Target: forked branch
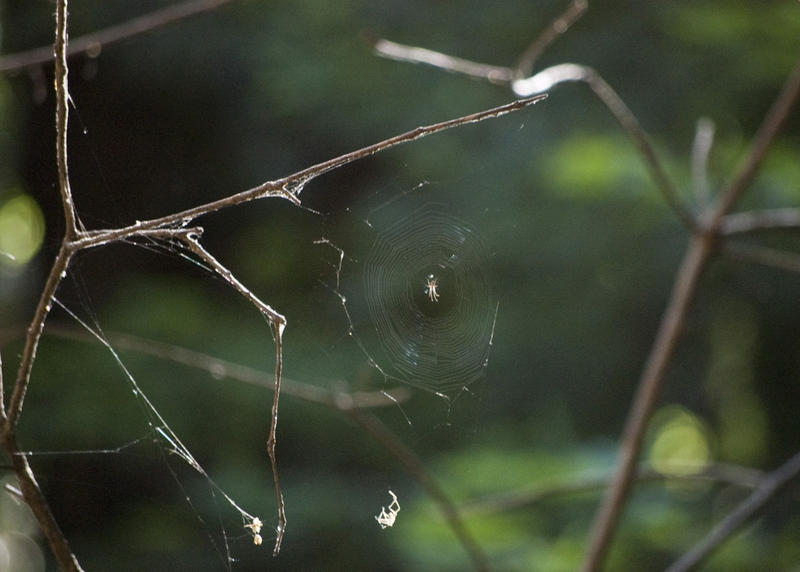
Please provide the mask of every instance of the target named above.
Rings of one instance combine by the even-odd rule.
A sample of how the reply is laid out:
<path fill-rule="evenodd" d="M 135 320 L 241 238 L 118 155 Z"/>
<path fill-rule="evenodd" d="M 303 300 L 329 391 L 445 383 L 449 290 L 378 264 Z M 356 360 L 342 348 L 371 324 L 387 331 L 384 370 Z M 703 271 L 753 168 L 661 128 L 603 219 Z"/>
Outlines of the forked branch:
<path fill-rule="evenodd" d="M 700 277 L 718 246 L 717 241 L 721 233 L 745 232 L 749 229 L 798 225 L 796 211 L 747 218 L 729 213 L 754 178 L 770 145 L 796 102 L 800 93 L 800 64 L 791 74 L 778 98 L 765 118 L 742 165 L 716 204 L 709 207 L 698 220 L 684 204 L 638 120 L 619 96 L 596 71 L 588 67 L 569 63 L 552 66 L 529 77 L 520 77 L 519 66 L 515 69 L 472 62 L 430 50 L 374 38 L 373 47 L 378 54 L 392 59 L 414 63 L 422 63 L 496 83 L 509 85 L 517 95 L 527 96 L 551 89 L 564 82 L 582 82 L 587 84 L 633 140 L 658 189 L 692 235 L 691 241 L 675 280 L 671 296 L 649 355 L 627 420 L 618 458 L 618 471 L 597 514 L 590 536 L 590 546 L 583 570 L 594 571 L 601 567 L 629 493 L 646 428 L 699 283 Z M 696 182 L 703 176 L 711 132 L 701 126 L 702 134 L 695 153 Z M 566 12 L 580 15 L 577 2 L 573 2 Z"/>
<path fill-rule="evenodd" d="M 763 121 L 739 170 L 716 204 L 709 207 L 707 217 L 699 234 L 693 237 L 674 285 L 670 302 L 665 312 L 630 409 L 620 447 L 617 474 L 595 518 L 590 537 L 590 545 L 583 571 L 597 571 L 602 565 L 615 532 L 621 513 L 629 494 L 636 461 L 640 452 L 649 419 L 662 385 L 667 366 L 671 360 L 687 313 L 696 292 L 700 277 L 716 247 L 717 236 L 725 218 L 752 181 L 765 156 L 766 152 L 800 96 L 800 61 L 786 81 L 781 92 Z"/>
<path fill-rule="evenodd" d="M 278 508 L 277 535 L 273 555 L 279 552 L 286 525 L 285 507 L 278 476 L 276 455 L 278 407 L 282 381 L 284 316 L 260 300 L 225 267 L 201 246 L 199 239 L 202 228 L 187 226 L 199 216 L 256 199 L 271 197 L 284 198 L 298 205 L 303 188 L 310 180 L 339 167 L 391 148 L 444 130 L 501 116 L 524 108 L 544 99 L 547 95 L 539 95 L 473 114 L 422 127 L 318 164 L 278 180 L 268 181 L 254 188 L 173 214 L 120 228 L 87 231 L 80 222 L 73 202 L 68 171 L 67 152 L 68 110 L 69 102 L 67 56 L 70 52 L 67 37 L 67 0 L 58 0 L 55 49 L 56 59 L 56 94 L 57 104 L 56 123 L 59 190 L 67 229 L 45 284 L 28 330 L 16 379 L 7 408 L 3 402 L 2 444 L 13 460 L 24 498 L 31 508 L 47 538 L 61 568 L 67 570 L 79 570 L 80 566 L 49 510 L 48 504 L 38 486 L 25 456 L 19 453 L 15 430 L 23 405 L 38 347 L 50 309 L 61 281 L 66 275 L 72 257 L 79 251 L 137 237 L 179 240 L 257 308 L 270 321 L 276 346 L 276 358 L 274 392 L 267 445 L 274 481 Z M 102 43 L 144 31 L 188 15 L 213 8 L 232 0 L 200 0 L 183 4 L 128 24 L 124 29 L 108 30 L 86 38 L 85 42 Z M 88 48 L 78 45 L 77 50 Z"/>
<path fill-rule="evenodd" d="M 199 244 L 197 236 L 193 234 L 186 234 L 184 241 L 191 251 L 207 264 L 241 295 L 255 306 L 261 314 L 269 320 L 274 336 L 276 351 L 276 360 L 273 399 L 269 432 L 267 442 L 267 450 L 271 465 L 276 496 L 278 516 L 278 523 L 276 529 L 276 539 L 273 551 L 274 557 L 279 554 L 286 527 L 286 519 L 284 499 L 280 485 L 276 456 L 278 409 L 281 387 L 283 352 L 283 334 L 286 324 L 286 318 L 264 303 L 236 278 L 230 270 L 223 265 Z"/>
<path fill-rule="evenodd" d="M 677 215 L 686 228 L 693 232 L 696 230 L 696 222 L 691 212 L 684 204 L 655 151 L 648 135 L 636 117 L 612 87 L 592 68 L 577 64 L 565 63 L 549 67 L 529 77 L 519 77 L 520 68 L 510 68 L 473 62 L 424 48 L 401 44 L 378 38 L 370 41 L 377 54 L 391 59 L 413 63 L 423 63 L 449 71 L 509 86 L 518 96 L 527 97 L 549 91 L 562 83 L 573 82 L 585 83 L 605 105 L 623 129 L 633 141 L 653 181 L 667 203 Z M 572 2 L 565 14 L 548 28 L 542 37 L 550 38 L 554 32 L 548 34 L 548 30 L 566 29 L 564 23 L 572 23 L 582 14 L 586 7 L 584 2 Z M 536 40 L 532 46 L 547 45 L 547 42 Z M 523 56 L 520 61 L 530 60 L 531 66 L 534 61 Z M 560 28 L 558 22 L 563 22 Z"/>

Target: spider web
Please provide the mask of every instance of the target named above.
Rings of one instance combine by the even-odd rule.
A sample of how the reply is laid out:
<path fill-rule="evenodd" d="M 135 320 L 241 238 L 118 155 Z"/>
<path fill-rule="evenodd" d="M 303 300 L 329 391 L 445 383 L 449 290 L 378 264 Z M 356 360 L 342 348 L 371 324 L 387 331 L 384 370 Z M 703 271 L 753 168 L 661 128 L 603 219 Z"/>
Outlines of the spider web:
<path fill-rule="evenodd" d="M 444 395 L 466 388 L 481 378 L 487 365 L 497 307 L 487 268 L 489 257 L 488 249 L 474 229 L 465 222 L 448 214 L 445 206 L 429 202 L 385 229 L 379 231 L 364 265 L 364 293 L 372 325 L 379 340 L 387 366 L 381 370 L 389 377 Z"/>
<path fill-rule="evenodd" d="M 434 403 L 433 425 L 475 429 L 474 408 L 480 405 L 487 380 L 496 324 L 503 319 L 490 236 L 497 213 L 483 210 L 492 173 L 477 162 L 474 167 L 431 171 L 412 166 L 389 174 L 390 182 L 360 186 L 354 195 L 331 206 L 318 199 L 331 192 L 314 183 L 303 194 L 304 209 L 272 201 L 250 205 L 252 211 L 265 217 L 260 227 L 290 229 L 276 235 L 291 236 L 297 255 L 263 297 L 288 317 L 290 336 L 285 348 L 286 380 L 299 379 L 329 389 L 352 393 L 378 390 L 395 402 L 386 415 L 427 432 L 426 407 Z M 190 403 L 189 397 L 173 406 L 164 388 L 174 378 L 186 381 L 185 372 L 155 373 L 137 357 L 124 354 L 112 330 L 127 329 L 105 309 L 111 287 L 129 280 L 104 266 L 119 255 L 103 255 L 92 271 L 90 260 L 98 254 L 82 252 L 68 272 L 74 290 L 62 285 L 53 319 L 65 318 L 91 339 L 106 369 L 76 373 L 76 379 L 95 377 L 105 385 L 125 388 L 99 405 L 120 413 L 107 427 L 74 438 L 75 447 L 65 450 L 50 446 L 41 427 L 28 430 L 28 454 L 56 488 L 80 469 L 63 471 L 64 465 L 87 466 L 93 474 L 86 488 L 107 493 L 119 484 L 97 473 L 112 465 L 109 473 L 148 483 L 143 492 L 124 487 L 115 501 L 140 501 L 149 495 L 185 514 L 205 541 L 205 550 L 198 550 L 196 568 L 239 569 L 250 563 L 263 564 L 269 553 L 253 547 L 254 538 L 270 544 L 274 507 L 268 486 L 266 457 L 263 447 L 268 401 L 260 392 L 257 419 L 242 420 L 233 436 L 220 426 L 236 423 L 240 412 L 226 409 L 222 398 L 196 413 L 219 439 L 213 444 L 224 451 L 233 438 L 254 450 L 251 464 L 261 487 L 257 498 L 230 492 L 247 488 L 225 473 L 224 464 L 193 440 L 179 408 Z M 162 268 L 173 268 L 176 260 L 190 263 L 190 271 L 237 298 L 211 270 L 180 243 L 139 237 L 125 244 L 125 264 L 135 269 L 141 259 L 157 257 Z M 274 349 L 267 324 L 257 317 L 236 333 L 242 355 L 272 355 Z M 374 517 L 390 486 L 402 483 L 384 481 L 375 488 L 374 502 L 359 514 L 375 525 Z M 37 380 L 31 387 L 38 395 L 29 398 L 31 418 L 38 418 L 34 403 L 48 403 L 47 393 L 60 391 Z M 221 360 L 208 368 L 214 383 L 227 382 L 228 366 L 217 366 Z M 135 283 L 125 295 L 142 295 L 142 303 L 152 304 L 161 293 L 138 292 Z M 114 192 L 103 173 L 103 163 L 92 148 L 94 162 L 109 196 Z M 215 221 L 216 215 L 204 217 L 205 239 L 214 240 Z M 78 112 L 82 144 L 92 147 L 92 135 Z M 430 275 L 436 277 L 439 301 L 432 300 L 425 286 Z M 79 213 L 90 226 L 114 226 L 87 213 Z M 156 521 L 166 518 L 162 511 L 139 523 L 157 530 Z M 295 285 L 308 283 L 310 278 L 317 288 L 298 297 Z M 168 478 L 142 479 L 139 464 Z M 415 401 L 407 403 L 397 390 L 414 390 Z M 213 326 L 199 326 L 205 337 L 214 337 Z M 183 394 L 199 392 L 193 378 Z M 81 495 L 75 489 L 64 486 L 62 496 Z M 97 405 L 90 404 L 85 415 L 88 421 Z M 219 309 L 208 305 L 202 311 L 214 315 Z M 159 542 L 169 540 L 170 530 L 158 537 Z M 395 165 L 404 164 L 404 153 L 398 154 Z M 83 282 L 84 267 L 93 293 Z M 291 429 L 283 429 L 282 439 L 291 438 Z M 45 335 L 59 332 L 48 323 Z M 467 421 L 454 423 L 455 416 L 464 414 Z M 191 312 L 185 312 L 184 322 L 192 324 Z M 316 507 L 306 521 L 318 519 Z M 257 366 L 270 372 L 272 362 Z M 81 401 L 68 409 L 87 408 Z M 266 250 L 273 245 L 261 234 Z M 267 523 L 262 531 L 257 514 Z M 125 219 L 140 213 L 123 213 Z"/>
<path fill-rule="evenodd" d="M 319 281 L 329 294 L 316 300 L 325 305 L 330 316 L 330 303 L 339 308 L 339 316 L 330 320 L 339 326 L 328 332 L 325 355 L 332 356 L 326 367 L 338 362 L 338 374 L 353 387 L 376 389 L 407 386 L 419 390 L 419 402 L 440 402 L 446 407 L 433 415 L 430 425 L 444 427 L 453 425 L 473 432 L 486 387 L 495 329 L 502 313 L 493 246 L 489 238 L 498 213 L 474 207 L 491 173 L 479 167 L 432 181 L 417 173 L 409 184 L 396 177 L 394 183 L 364 190 L 361 197 L 323 214 L 322 236 L 315 240 L 322 263 Z M 414 411 L 399 405 L 403 417 L 411 425 L 421 418 Z M 435 278 L 438 301 L 432 298 L 427 282 Z M 465 201 L 464 188 L 472 188 L 475 195 Z M 315 196 L 308 197 L 313 206 Z"/>

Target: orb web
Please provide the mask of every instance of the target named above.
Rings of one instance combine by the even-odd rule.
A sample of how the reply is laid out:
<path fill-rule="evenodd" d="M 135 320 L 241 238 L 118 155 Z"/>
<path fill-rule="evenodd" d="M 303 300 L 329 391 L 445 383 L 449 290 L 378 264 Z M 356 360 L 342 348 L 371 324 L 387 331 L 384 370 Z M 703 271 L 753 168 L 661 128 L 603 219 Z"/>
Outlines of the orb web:
<path fill-rule="evenodd" d="M 447 213 L 441 205 L 427 204 L 379 232 L 365 262 L 363 280 L 367 308 L 390 369 L 403 382 L 431 391 L 446 394 L 472 384 L 483 376 L 488 359 L 496 310 L 496 304 L 489 274 L 489 250 L 474 229 L 466 222 Z M 435 296 L 431 295 L 431 280 L 435 280 Z"/>

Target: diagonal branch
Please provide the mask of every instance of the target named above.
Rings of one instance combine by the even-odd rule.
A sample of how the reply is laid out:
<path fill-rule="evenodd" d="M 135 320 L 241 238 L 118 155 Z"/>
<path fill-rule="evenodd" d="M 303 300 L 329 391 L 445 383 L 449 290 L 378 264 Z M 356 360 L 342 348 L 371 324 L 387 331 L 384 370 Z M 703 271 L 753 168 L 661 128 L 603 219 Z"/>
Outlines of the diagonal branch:
<path fill-rule="evenodd" d="M 57 289 L 64 275 L 72 255 L 68 245 L 68 239 L 77 232 L 66 166 L 67 104 L 68 100 L 66 59 L 65 54 L 67 42 L 67 0 L 59 0 L 56 9 L 56 37 L 55 41 L 57 109 L 56 125 L 57 133 L 57 156 L 59 171 L 59 185 L 67 228 L 60 250 L 54 261 L 39 300 L 31 323 L 28 329 L 20 365 L 7 410 L 3 412 L 3 424 L 0 430 L 0 443 L 11 459 L 24 498 L 37 520 L 48 542 L 61 569 L 72 571 L 81 570 L 80 564 L 74 555 L 68 541 L 61 531 L 37 482 L 26 457 L 20 454 L 16 434 L 17 424 L 29 383 L 39 341 Z M 0 399 L 4 400 L 6 396 L 0 391 Z"/>
<path fill-rule="evenodd" d="M 345 154 L 312 166 L 280 179 L 265 182 L 255 187 L 224 198 L 169 215 L 136 223 L 119 229 L 99 230 L 81 233 L 80 238 L 73 242 L 74 249 L 90 248 L 140 235 L 142 231 L 186 225 L 199 216 L 217 211 L 224 208 L 267 197 L 276 197 L 290 200 L 296 204 L 300 204 L 299 196 L 307 183 L 323 174 L 345 165 L 371 156 L 399 145 L 420 139 L 445 130 L 502 116 L 525 108 L 546 99 L 547 95 L 543 94 L 519 100 L 497 107 L 431 125 L 421 126 L 407 132 Z"/>
<path fill-rule="evenodd" d="M 501 84 L 508 84 L 518 96 L 527 97 L 549 91 L 561 83 L 580 82 L 587 84 L 595 95 L 602 101 L 623 129 L 633 141 L 656 186 L 666 201 L 687 229 L 694 232 L 697 226 L 693 215 L 684 204 L 655 151 L 649 137 L 634 114 L 615 91 L 594 69 L 582 65 L 567 63 L 551 66 L 530 77 L 515 80 L 515 71 L 510 68 L 494 66 L 472 62 L 423 48 L 400 44 L 377 38 L 373 43 L 375 51 L 381 56 L 412 63 L 425 63 L 442 69 Z"/>
<path fill-rule="evenodd" d="M 197 236 L 193 234 L 184 235 L 184 241 L 195 254 L 228 282 L 233 288 L 254 305 L 270 322 L 274 334 L 276 349 L 276 358 L 274 392 L 269 433 L 267 441 L 267 450 L 271 465 L 277 502 L 278 522 L 276 529 L 276 539 L 273 551 L 273 557 L 279 554 L 286 527 L 285 503 L 280 484 L 275 452 L 277 441 L 278 406 L 281 388 L 283 355 L 283 334 L 286 324 L 285 317 L 264 303 L 233 275 L 231 271 L 219 262 L 199 244 Z"/>
<path fill-rule="evenodd" d="M 792 252 L 761 246 L 752 245 L 734 244 L 727 242 L 721 245 L 721 250 L 723 254 L 748 262 L 758 264 L 796 273 L 800 273 L 800 254 Z"/>
<path fill-rule="evenodd" d="M 524 489 L 493 494 L 467 502 L 462 508 L 467 514 L 490 514 L 512 510 L 535 504 L 549 498 L 594 491 L 607 487 L 611 481 L 608 476 L 598 476 L 596 477 L 585 477 L 566 482 L 560 480 L 550 483 L 545 483 Z M 651 469 L 643 468 L 638 470 L 635 477 L 637 483 L 655 482 L 664 481 L 721 483 L 751 489 L 757 487 L 763 475 L 762 471 L 736 465 L 718 463 L 709 465 L 699 472 L 684 474 L 669 474 Z"/>
<path fill-rule="evenodd" d="M 720 232 L 724 235 L 729 235 L 756 232 L 762 230 L 787 229 L 795 229 L 800 228 L 800 208 L 780 208 L 731 214 L 725 216 L 720 227 Z"/>
<path fill-rule="evenodd" d="M 74 39 L 66 50 L 66 57 L 85 52 L 92 53 L 99 52 L 103 46 L 133 37 L 159 28 L 197 14 L 215 9 L 220 6 L 229 3 L 234 0 L 192 0 L 173 5 L 130 20 Z M 51 46 L 44 46 L 39 48 L 0 57 L 0 73 L 12 71 L 43 64 L 52 61 L 53 53 Z"/>
<path fill-rule="evenodd" d="M 583 570 L 588 572 L 600 569 L 609 548 L 623 508 L 629 494 L 636 463 L 650 416 L 662 385 L 667 366 L 670 362 L 688 310 L 696 292 L 700 277 L 714 250 L 718 232 L 724 219 L 753 179 L 771 143 L 786 120 L 790 111 L 800 97 L 800 61 L 788 77 L 781 92 L 762 122 L 750 150 L 740 169 L 715 206 L 709 208 L 709 219 L 699 234 L 693 237 L 676 280 L 670 302 L 665 312 L 630 409 L 619 451 L 618 472 L 597 513 L 590 535 L 590 546 Z"/>
<path fill-rule="evenodd" d="M 105 331 L 105 335 L 117 348 L 155 357 L 167 361 L 203 371 L 216 378 L 225 378 L 274 390 L 274 375 L 270 375 L 260 370 L 180 346 L 143 338 L 123 333 Z M 342 398 L 357 408 L 372 408 L 393 406 L 406 401 L 411 397 L 411 391 L 406 385 L 379 391 L 360 391 L 346 392 L 329 389 L 283 376 L 281 393 L 308 402 L 336 409 L 341 409 L 337 404 Z M 47 334 L 63 339 L 83 342 L 92 339 L 81 332 L 51 324 L 47 330 Z M 328 386 L 336 387 L 345 384 L 344 380 L 326 380 Z"/>
<path fill-rule="evenodd" d="M 668 568 L 666 572 L 686 572 L 698 566 L 723 543 L 727 540 L 751 519 L 774 497 L 785 487 L 800 474 L 800 452 L 791 458 L 783 465 L 766 476 L 752 493 L 743 502 L 709 533 L 707 537 Z"/>
<path fill-rule="evenodd" d="M 545 50 L 562 35 L 568 31 L 570 27 L 582 17 L 588 8 L 588 0 L 572 0 L 563 13 L 550 23 L 529 46 L 519 58 L 514 74 L 515 78 L 529 77 L 533 72 L 535 63 Z"/>
<path fill-rule="evenodd" d="M 730 212 L 743 193 L 754 179 L 770 145 L 800 97 L 800 62 L 798 62 L 787 79 L 778 97 L 769 110 L 751 144 L 750 149 L 734 178 L 724 191 L 713 213 L 710 225 L 710 231 L 717 231 L 721 225 L 724 217 Z"/>
<path fill-rule="evenodd" d="M 512 68 L 480 63 L 449 55 L 425 48 L 402 44 L 381 38 L 366 35 L 366 39 L 377 54 L 389 59 L 403 62 L 427 64 L 447 71 L 464 75 L 477 79 L 485 79 L 492 83 L 507 85 L 514 79 L 515 73 Z"/>

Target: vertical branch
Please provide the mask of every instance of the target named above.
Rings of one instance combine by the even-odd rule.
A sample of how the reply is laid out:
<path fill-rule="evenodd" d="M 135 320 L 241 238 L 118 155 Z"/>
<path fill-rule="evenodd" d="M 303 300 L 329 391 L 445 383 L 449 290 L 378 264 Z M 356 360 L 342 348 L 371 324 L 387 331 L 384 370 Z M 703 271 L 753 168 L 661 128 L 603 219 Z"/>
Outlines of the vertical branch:
<path fill-rule="evenodd" d="M 583 568 L 584 572 L 595 571 L 601 567 L 635 475 L 636 464 L 649 418 L 662 385 L 665 373 L 674 351 L 703 270 L 713 250 L 713 241 L 701 236 L 693 239 L 681 265 L 671 296 L 638 386 L 628 418 L 619 451 L 616 474 L 596 515 L 590 536 L 590 548 Z"/>
<path fill-rule="evenodd" d="M 3 376 L 2 357 L 0 353 L 0 420 L 4 427 L 7 417 L 5 407 L 5 392 L 4 387 Z"/>
<path fill-rule="evenodd" d="M 536 61 L 539 57 L 555 40 L 568 31 L 571 26 L 581 18 L 588 8 L 588 0 L 572 0 L 563 13 L 550 23 L 529 46 L 520 57 L 515 68 L 515 78 L 531 76 Z"/>
<path fill-rule="evenodd" d="M 590 535 L 590 544 L 583 570 L 587 572 L 597 570 L 601 567 L 609 548 L 623 508 L 629 494 L 636 463 L 648 422 L 661 387 L 667 366 L 671 360 L 688 310 L 695 293 L 699 278 L 715 247 L 716 239 L 725 217 L 752 181 L 772 142 L 800 96 L 800 62 L 787 79 L 781 92 L 762 122 L 742 166 L 715 206 L 711 207 L 708 221 L 700 221 L 701 228 L 692 240 L 674 285 L 672 297 L 664 315 L 630 410 L 620 448 L 617 474 L 598 511 Z"/>
<path fill-rule="evenodd" d="M 56 75 L 55 79 L 57 103 L 56 120 L 59 186 L 66 223 L 66 231 L 59 252 L 54 261 L 27 332 L 25 344 L 16 379 L 7 410 L 2 410 L 3 424 L 0 433 L 0 443 L 10 457 L 25 500 L 36 519 L 48 542 L 61 569 L 71 571 L 81 570 L 80 564 L 73 553 L 67 540 L 60 529 L 38 484 L 26 457 L 19 450 L 15 430 L 24 402 L 39 341 L 55 294 L 72 256 L 70 241 L 77 233 L 67 171 L 67 139 L 66 135 L 68 118 L 67 106 L 68 98 L 66 57 L 67 35 L 67 0 L 59 0 L 57 5 L 55 50 L 56 58 Z M 4 394 L 0 390 L 0 400 L 4 400 Z"/>
<path fill-rule="evenodd" d="M 691 550 L 668 568 L 666 572 L 686 572 L 698 566 L 726 540 L 745 524 L 779 492 L 800 474 L 800 452 L 791 458 L 783 465 L 762 479 L 757 488 L 741 504 L 713 529 L 711 533 Z"/>
<path fill-rule="evenodd" d="M 267 441 L 267 450 L 271 465 L 275 489 L 278 513 L 278 523 L 276 529 L 276 538 L 273 553 L 273 557 L 279 554 L 287 522 L 286 518 L 284 498 L 281 490 L 275 452 L 277 440 L 278 409 L 282 377 L 282 352 L 283 334 L 286 323 L 285 319 L 274 323 L 276 351 L 275 385 L 271 416 L 270 428 Z"/>
<path fill-rule="evenodd" d="M 213 257 L 198 241 L 198 229 L 185 229 L 175 235 L 183 240 L 195 254 L 208 264 L 238 292 L 255 306 L 269 320 L 274 332 L 276 349 L 275 386 L 271 415 L 270 428 L 267 441 L 267 450 L 271 466 L 275 488 L 278 516 L 278 523 L 276 529 L 276 539 L 273 551 L 273 556 L 278 556 L 285 532 L 286 524 L 285 504 L 279 479 L 276 456 L 278 409 L 282 377 L 282 358 L 283 334 L 286 324 L 286 318 L 264 303 L 234 276 L 232 272 Z"/>
<path fill-rule="evenodd" d="M 65 236 L 67 240 L 74 239 L 77 233 L 76 220 L 68 173 L 67 154 L 68 108 L 69 101 L 67 55 L 68 34 L 67 29 L 67 0 L 58 0 L 56 14 L 56 37 L 54 49 L 55 55 L 56 116 L 57 148 L 57 158 L 59 186 L 66 227 Z"/>

